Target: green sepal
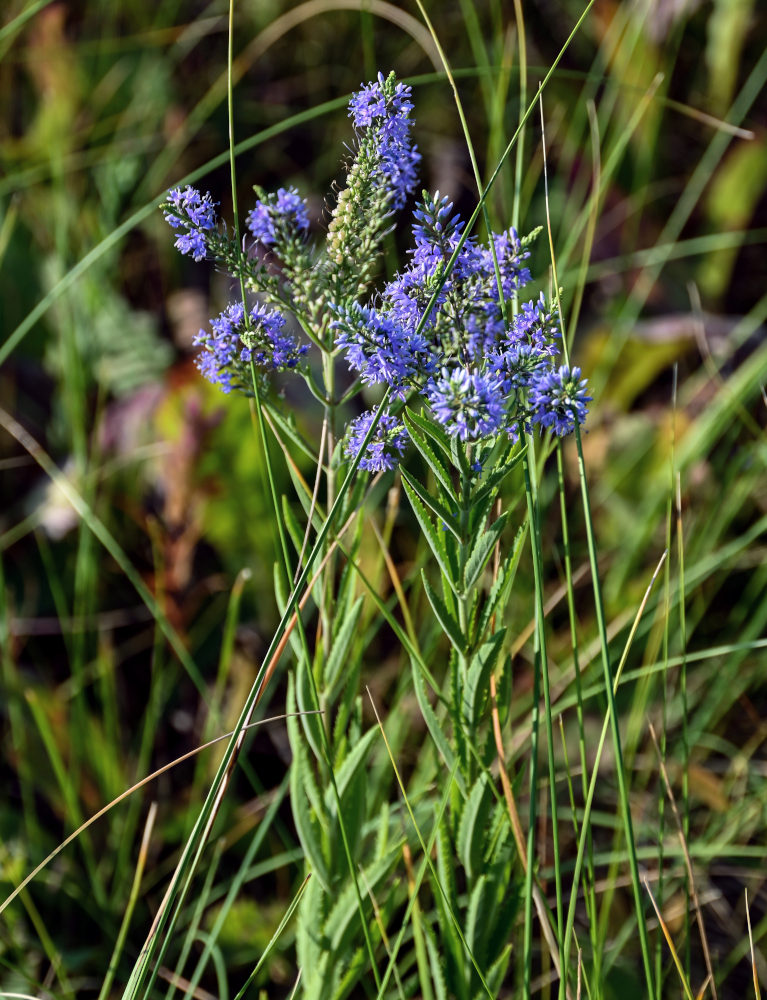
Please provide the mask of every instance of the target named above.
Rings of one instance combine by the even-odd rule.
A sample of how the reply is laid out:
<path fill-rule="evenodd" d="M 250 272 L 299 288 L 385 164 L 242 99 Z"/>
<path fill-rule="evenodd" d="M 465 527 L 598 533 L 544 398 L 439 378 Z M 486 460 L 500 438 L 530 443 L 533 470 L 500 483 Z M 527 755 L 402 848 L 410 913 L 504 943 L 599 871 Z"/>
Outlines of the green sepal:
<path fill-rule="evenodd" d="M 427 597 L 442 628 L 459 654 L 463 655 L 467 647 L 467 639 L 463 634 L 459 623 L 449 611 L 445 604 L 431 586 L 424 571 L 422 569 L 422 580 Z"/>

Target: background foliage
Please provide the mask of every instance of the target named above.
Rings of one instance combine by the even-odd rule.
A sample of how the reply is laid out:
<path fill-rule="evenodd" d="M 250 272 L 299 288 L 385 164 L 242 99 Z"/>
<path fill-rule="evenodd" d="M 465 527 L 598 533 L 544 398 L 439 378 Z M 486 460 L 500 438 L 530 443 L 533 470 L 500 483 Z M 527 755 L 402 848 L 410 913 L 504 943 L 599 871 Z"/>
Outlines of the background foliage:
<path fill-rule="evenodd" d="M 276 551 L 259 447 L 246 403 L 224 399 L 198 377 L 190 340 L 229 295 L 224 277 L 176 256 L 156 205 L 168 187 L 199 167 L 224 216 L 231 216 L 226 157 L 226 9 L 223 3 L 99 4 L 10 0 L 0 26 L 0 367 L 2 772 L 0 873 L 4 896 L 75 827 L 142 776 L 232 726 L 277 620 L 271 573 Z M 752 1 L 615 3 L 599 0 L 555 74 L 544 99 L 553 241 L 568 315 L 578 322 L 574 349 L 597 397 L 585 436 L 610 636 L 618 653 L 671 530 L 678 469 L 684 541 L 684 618 L 679 614 L 680 564 L 675 536 L 666 583 L 658 588 L 633 644 L 619 701 L 641 862 L 661 896 L 669 929 L 682 935 L 684 868 L 646 721 L 659 731 L 672 786 L 682 796 L 683 740 L 690 747 L 688 802 L 691 852 L 722 996 L 742 996 L 750 981 L 743 890 L 748 887 L 758 968 L 767 924 L 763 861 L 767 814 L 764 645 L 767 599 L 764 417 L 767 195 L 765 11 Z M 466 216 L 477 198 L 468 157 L 433 42 L 410 6 L 314 0 L 298 5 L 262 1 L 236 4 L 236 137 L 250 143 L 237 160 L 240 204 L 250 206 L 252 186 L 294 185 L 313 196 L 318 229 L 328 216 L 320 195 L 339 179 L 338 153 L 349 134 L 344 98 L 381 68 L 413 80 L 423 186 L 448 194 Z M 79 836 L 0 916 L 0 988 L 5 992 L 62 996 L 116 993 L 124 983 L 218 758 L 213 748 L 162 775 Z M 286 792 L 289 746 L 284 722 L 259 728 L 216 824 L 211 860 L 161 981 L 161 988 L 234 996 L 276 928 L 304 873 Z M 489 174 L 518 120 L 520 31 L 506 3 L 452 1 L 427 5 L 456 75 L 483 173 Z M 608 989 L 628 996 L 639 981 L 613 781 L 608 760 L 593 834 L 601 935 L 606 945 Z M 408 666 L 391 631 L 361 631 L 356 651 L 402 768 L 417 778 L 426 743 Z M 553 705 L 562 718 L 576 788 L 579 784 L 560 522 L 554 469 L 542 482 Z M 512 776 L 524 770 L 532 680 L 532 564 L 522 555 L 507 630 L 515 638 L 508 761 Z M 518 190 L 523 230 L 546 223 L 540 126 L 535 116 L 527 129 L 518 186 L 510 164 L 490 199 L 493 219 L 509 220 Z M 582 7 L 541 1 L 523 4 L 530 93 L 557 55 Z M 381 512 L 368 512 L 390 543 L 396 575 L 408 596 L 427 555 L 408 504 L 382 490 Z M 589 736 L 602 722 L 583 530 L 571 519 Z M 291 924 L 258 977 L 271 996 L 288 995 L 295 975 L 295 932 Z M 365 531 L 360 558 L 367 575 L 394 606 L 393 576 L 371 532 Z M 142 580 L 187 648 L 195 669 L 182 666 L 133 584 Z M 88 517 L 80 517 L 40 465 L 40 447 L 81 495 Z M 396 791 L 383 747 L 373 757 L 371 786 L 384 801 Z M 308 435 L 316 434 L 318 413 L 286 383 L 287 403 Z M 262 716 L 283 712 L 289 687 L 284 673 L 272 683 Z M 550 257 L 543 237 L 534 250 L 533 273 L 546 273 Z M 545 881 L 552 856 L 544 822 L 538 850 Z M 417 585 L 407 610 L 415 623 L 428 617 Z M 158 804 L 144 855 L 139 851 L 150 801 Z M 687 661 L 686 726 L 677 671 Z M 576 502 L 576 469 L 566 462 L 566 488 Z M 693 938 L 691 964 L 701 982 L 702 958 Z M 291 493 L 290 474 L 278 465 L 279 488 Z M 106 550 L 97 523 L 120 548 Z M 118 940 L 111 984 L 103 979 Z M 663 971 L 669 955 L 655 931 Z"/>

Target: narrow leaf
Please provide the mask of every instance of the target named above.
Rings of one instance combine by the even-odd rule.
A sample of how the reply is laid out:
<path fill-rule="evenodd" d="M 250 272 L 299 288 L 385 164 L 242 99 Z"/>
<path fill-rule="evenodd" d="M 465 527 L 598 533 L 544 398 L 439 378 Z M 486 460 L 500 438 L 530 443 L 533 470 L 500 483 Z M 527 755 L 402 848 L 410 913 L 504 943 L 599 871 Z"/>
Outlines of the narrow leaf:
<path fill-rule="evenodd" d="M 466 563 L 464 574 L 464 589 L 467 593 L 472 590 L 505 526 L 508 512 L 504 512 L 489 528 L 478 535 Z"/>
<path fill-rule="evenodd" d="M 458 541 L 463 542 L 456 523 L 457 519 L 457 513 L 451 512 L 441 501 L 430 494 L 427 489 L 402 467 L 400 471 L 404 481 L 416 492 L 421 499 L 443 523 L 445 527 L 453 533 Z"/>
<path fill-rule="evenodd" d="M 417 427 L 410 415 L 409 410 L 404 412 L 403 419 L 411 440 L 415 446 L 434 473 L 437 479 L 453 501 L 457 502 L 457 497 L 453 485 L 450 467 L 441 450 L 432 446 L 429 440 Z"/>
<path fill-rule="evenodd" d="M 455 590 L 457 586 L 457 581 L 454 576 L 453 569 L 448 558 L 444 540 L 439 532 L 435 527 L 427 511 L 416 494 L 405 480 L 403 480 L 403 487 L 407 495 L 420 526 L 441 569 Z"/>
<path fill-rule="evenodd" d="M 458 622 L 450 613 L 445 604 L 431 586 L 423 570 L 422 571 L 423 584 L 426 594 L 438 620 L 443 630 L 459 654 L 463 655 L 467 646 L 467 641 Z"/>

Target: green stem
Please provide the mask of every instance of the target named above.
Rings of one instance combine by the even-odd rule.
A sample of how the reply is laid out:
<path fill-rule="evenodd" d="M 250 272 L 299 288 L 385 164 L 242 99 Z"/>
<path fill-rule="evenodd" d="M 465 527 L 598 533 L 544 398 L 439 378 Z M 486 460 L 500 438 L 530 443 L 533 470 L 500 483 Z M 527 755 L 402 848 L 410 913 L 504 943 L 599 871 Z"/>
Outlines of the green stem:
<path fill-rule="evenodd" d="M 529 520 L 535 587 L 535 610 L 540 672 L 543 687 L 550 793 L 553 854 L 554 859 L 557 933 L 560 952 L 560 995 L 564 997 L 567 981 L 567 970 L 564 959 L 562 888 L 559 843 L 558 810 L 556 792 L 556 773 L 552 714 L 545 627 L 542 555 L 538 502 L 533 493 L 528 452 L 525 452 L 522 459 Z M 528 872 L 533 870 L 533 853 L 528 853 Z M 529 835 L 534 831 L 531 824 Z"/>
<path fill-rule="evenodd" d="M 618 720 L 616 712 L 608 642 L 599 574 L 588 486 L 586 479 L 580 428 L 576 422 L 575 433 L 590 565 L 594 592 L 595 609 L 600 640 L 605 692 L 608 704 L 608 711 L 618 787 L 628 851 L 634 900 L 644 971 L 649 997 L 653 1000 L 656 995 L 651 963 L 643 894 L 640 879 L 631 811 Z"/>

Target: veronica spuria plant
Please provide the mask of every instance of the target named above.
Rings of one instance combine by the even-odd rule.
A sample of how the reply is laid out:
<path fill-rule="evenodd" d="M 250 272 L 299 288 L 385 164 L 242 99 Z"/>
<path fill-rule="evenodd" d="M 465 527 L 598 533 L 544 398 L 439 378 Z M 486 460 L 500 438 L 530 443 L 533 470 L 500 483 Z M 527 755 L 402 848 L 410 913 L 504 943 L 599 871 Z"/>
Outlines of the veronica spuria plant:
<path fill-rule="evenodd" d="M 412 215 L 412 245 L 406 264 L 380 290 L 372 291 L 385 236 L 416 187 L 419 154 L 412 143 L 411 88 L 381 75 L 353 96 L 349 108 L 355 136 L 352 159 L 321 246 L 311 243 L 307 204 L 293 187 L 259 195 L 247 218 L 251 246 L 240 244 L 217 219 L 211 198 L 191 188 L 171 191 L 164 209 L 181 253 L 215 262 L 252 298 L 236 297 L 199 337 L 198 367 L 225 392 L 267 393 L 269 372 L 291 372 L 302 378 L 323 407 L 328 455 L 320 454 L 318 441 L 304 443 L 325 475 L 324 501 L 330 509 L 346 464 L 357 461 L 360 470 L 344 509 L 359 507 L 372 473 L 401 472 L 404 488 L 434 561 L 422 578 L 425 594 L 450 650 L 444 708 L 433 709 L 427 695 L 430 667 L 410 644 L 414 689 L 434 741 L 452 774 L 456 791 L 440 820 L 432 896 L 437 925 L 426 919 L 422 939 L 437 994 L 471 999 L 497 990 L 509 959 L 509 924 L 518 904 L 511 832 L 488 771 L 493 754 L 489 721 L 489 680 L 494 672 L 507 686 L 510 660 L 502 620 L 519 554 L 520 531 L 507 531 L 508 514 L 494 511 L 502 483 L 523 455 L 525 437 L 537 429 L 564 436 L 586 417 L 587 391 L 579 370 L 558 364 L 559 315 L 543 296 L 525 300 L 530 238 L 520 239 L 514 229 L 492 234 L 484 244 L 469 234 L 447 198 L 424 192 Z M 366 613 L 355 568 L 360 536 L 358 529 L 343 568 L 329 559 L 322 582 L 314 588 L 319 624 L 290 636 L 297 663 L 288 691 L 289 731 L 292 752 L 291 789 L 295 825 L 313 877 L 302 899 L 297 944 L 307 998 L 344 997 L 371 968 L 378 987 L 386 954 L 381 930 L 407 899 L 405 880 L 397 879 L 406 824 L 389 802 L 387 782 L 368 783 L 366 770 L 378 730 L 364 727 L 359 680 L 364 647 L 361 636 Z M 295 549 L 276 573 L 276 593 L 283 607 L 304 539 L 291 514 L 287 528 Z M 359 413 L 340 426 L 366 385 L 385 388 L 389 405 Z M 429 473 L 419 478 L 402 465 L 412 444 Z M 352 386 L 341 395 L 335 375 L 342 358 L 354 375 Z M 433 825 L 435 803 L 423 798 L 417 816 Z M 298 435 L 290 414 L 282 414 L 283 425 Z M 497 549 L 496 573 L 486 569 Z M 459 898 L 455 859 L 462 869 Z M 379 901 L 376 920 L 370 899 Z"/>

